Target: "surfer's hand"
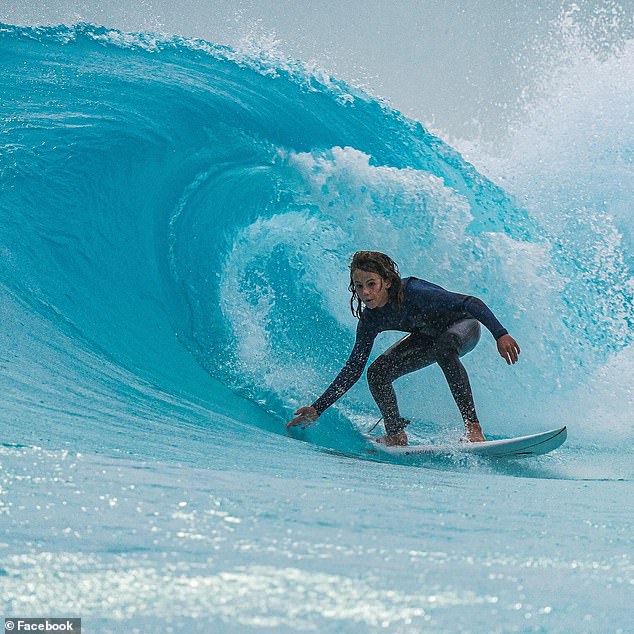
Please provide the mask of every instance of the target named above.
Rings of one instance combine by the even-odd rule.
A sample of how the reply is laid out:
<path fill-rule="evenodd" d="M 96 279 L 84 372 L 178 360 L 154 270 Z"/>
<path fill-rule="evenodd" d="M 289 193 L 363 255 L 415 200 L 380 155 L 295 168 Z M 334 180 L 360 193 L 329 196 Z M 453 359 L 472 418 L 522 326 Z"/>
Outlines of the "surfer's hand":
<path fill-rule="evenodd" d="M 311 425 L 320 416 L 312 406 L 300 407 L 294 414 L 297 415 L 285 426 L 288 428 L 299 425 L 304 429 Z"/>
<path fill-rule="evenodd" d="M 499 353 L 506 361 L 508 365 L 514 364 L 519 360 L 520 348 L 517 342 L 510 335 L 506 334 L 497 339 L 497 348 Z"/>

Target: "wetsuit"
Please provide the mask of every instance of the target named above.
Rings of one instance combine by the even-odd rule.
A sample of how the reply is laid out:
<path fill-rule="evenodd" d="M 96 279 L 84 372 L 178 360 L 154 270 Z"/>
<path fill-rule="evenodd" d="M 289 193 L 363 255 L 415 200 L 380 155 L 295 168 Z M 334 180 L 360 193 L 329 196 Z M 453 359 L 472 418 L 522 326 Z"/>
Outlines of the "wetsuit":
<path fill-rule="evenodd" d="M 401 306 L 391 299 L 383 308 L 363 309 L 357 328 L 355 344 L 348 361 L 328 388 L 312 405 L 320 415 L 354 385 L 362 375 L 376 337 L 381 331 L 394 330 L 410 333 L 377 358 L 368 369 L 367 376 L 370 389 L 383 417 L 387 434 L 393 434 L 402 430 L 408 422 L 400 417 L 392 382 L 401 376 L 434 363 L 439 364 L 449 384 L 452 394 L 465 421 L 477 421 L 470 384 L 466 371 L 459 358 L 474 348 L 480 337 L 480 323 L 484 324 L 496 340 L 508 333 L 490 310 L 479 298 L 450 292 L 437 285 L 414 277 L 404 278 L 404 298 Z"/>

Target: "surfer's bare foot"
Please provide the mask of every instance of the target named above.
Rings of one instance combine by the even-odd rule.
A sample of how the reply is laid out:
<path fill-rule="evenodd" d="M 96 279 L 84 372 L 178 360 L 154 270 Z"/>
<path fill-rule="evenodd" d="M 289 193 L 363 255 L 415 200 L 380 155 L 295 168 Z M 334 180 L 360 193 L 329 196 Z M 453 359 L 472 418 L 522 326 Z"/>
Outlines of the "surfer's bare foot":
<path fill-rule="evenodd" d="M 376 439 L 377 443 L 385 444 L 387 446 L 406 446 L 408 443 L 408 439 L 407 435 L 404 430 L 392 435 L 387 434 Z"/>
<path fill-rule="evenodd" d="M 461 440 L 463 442 L 483 442 L 487 440 L 483 433 L 480 424 L 476 422 L 465 422 L 465 433 Z"/>

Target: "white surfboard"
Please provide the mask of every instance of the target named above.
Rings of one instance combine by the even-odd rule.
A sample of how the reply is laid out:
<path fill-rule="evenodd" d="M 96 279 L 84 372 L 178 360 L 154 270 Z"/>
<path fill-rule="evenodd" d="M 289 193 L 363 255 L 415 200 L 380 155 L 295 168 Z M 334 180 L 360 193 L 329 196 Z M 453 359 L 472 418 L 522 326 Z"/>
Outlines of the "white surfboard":
<path fill-rule="evenodd" d="M 566 426 L 541 433 L 521 437 L 481 442 L 469 443 L 462 442 L 435 444 L 416 444 L 404 446 L 386 446 L 368 437 L 373 447 L 388 454 L 396 456 L 402 456 L 426 454 L 431 455 L 448 455 L 460 453 L 465 453 L 498 458 L 513 458 L 526 457 L 546 454 L 556 449 L 563 444 L 567 437 L 567 431 Z"/>

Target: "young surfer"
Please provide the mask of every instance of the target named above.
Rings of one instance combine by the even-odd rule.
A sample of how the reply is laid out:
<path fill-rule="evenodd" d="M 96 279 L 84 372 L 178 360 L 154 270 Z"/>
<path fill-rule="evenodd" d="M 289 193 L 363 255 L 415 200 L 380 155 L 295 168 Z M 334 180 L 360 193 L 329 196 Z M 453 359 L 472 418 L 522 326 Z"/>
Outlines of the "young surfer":
<path fill-rule="evenodd" d="M 348 361 L 328 388 L 312 405 L 299 408 L 287 426 L 309 426 L 329 407 L 352 387 L 362 375 L 376 336 L 385 330 L 395 330 L 409 333 L 376 359 L 368 368 L 367 379 L 371 393 L 382 415 L 386 434 L 377 440 L 389 446 L 408 444 L 405 426 L 410 422 L 401 417 L 392 383 L 398 378 L 437 362 L 446 378 L 465 425 L 464 440 L 474 442 L 485 440 L 476 412 L 467 372 L 459 358 L 472 350 L 480 339 L 480 322 L 488 329 L 496 340 L 499 353 L 510 366 L 518 361 L 520 348 L 488 307 L 479 298 L 450 292 L 432 283 L 413 277 L 401 278 L 396 264 L 388 255 L 373 251 L 359 251 L 353 255 L 350 270 L 351 312 L 359 319 L 354 347 Z"/>

